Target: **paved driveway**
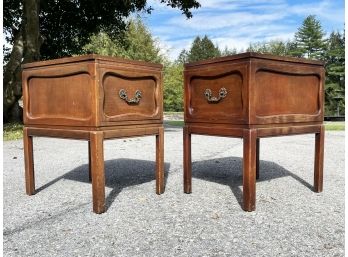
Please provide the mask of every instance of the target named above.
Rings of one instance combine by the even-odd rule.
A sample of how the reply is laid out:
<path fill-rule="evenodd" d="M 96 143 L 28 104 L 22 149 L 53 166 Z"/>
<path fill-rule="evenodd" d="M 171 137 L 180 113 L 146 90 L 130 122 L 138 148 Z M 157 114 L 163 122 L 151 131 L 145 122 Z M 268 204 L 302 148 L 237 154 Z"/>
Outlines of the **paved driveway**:
<path fill-rule="evenodd" d="M 105 141 L 107 212 L 100 215 L 92 214 L 91 185 L 88 181 L 87 142 L 61 139 L 35 138 L 34 143 L 37 194 L 31 197 L 24 195 L 24 167 L 22 141 L 4 142 L 4 256 L 133 256 L 318 256 L 344 256 L 344 132 L 327 132 L 325 142 L 324 193 L 316 194 L 312 190 L 314 152 L 314 135 L 307 135 L 261 139 L 261 152 L 260 179 L 257 184 L 256 212 L 246 213 L 240 207 L 242 188 L 242 140 L 218 137 L 193 136 L 192 154 L 193 164 L 193 193 L 189 195 L 182 193 L 182 128 L 166 127 L 165 139 L 166 191 L 161 197 L 155 194 L 154 170 L 155 166 L 155 137 L 148 137 Z"/>

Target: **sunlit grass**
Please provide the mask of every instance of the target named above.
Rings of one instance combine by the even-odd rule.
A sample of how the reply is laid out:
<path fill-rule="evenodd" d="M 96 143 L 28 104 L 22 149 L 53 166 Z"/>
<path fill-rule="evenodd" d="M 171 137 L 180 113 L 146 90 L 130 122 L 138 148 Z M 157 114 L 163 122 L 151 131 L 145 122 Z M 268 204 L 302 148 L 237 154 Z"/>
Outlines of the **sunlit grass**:
<path fill-rule="evenodd" d="M 7 123 L 3 125 L 3 137 L 4 141 L 14 140 L 21 139 L 23 136 L 23 124 L 17 123 Z"/>
<path fill-rule="evenodd" d="M 325 122 L 325 130 L 330 131 L 341 131 L 345 130 L 345 123 L 343 122 Z"/>
<path fill-rule="evenodd" d="M 184 121 L 180 120 L 173 120 L 171 121 L 165 121 L 165 124 L 172 126 L 176 126 L 183 127 L 184 123 Z"/>

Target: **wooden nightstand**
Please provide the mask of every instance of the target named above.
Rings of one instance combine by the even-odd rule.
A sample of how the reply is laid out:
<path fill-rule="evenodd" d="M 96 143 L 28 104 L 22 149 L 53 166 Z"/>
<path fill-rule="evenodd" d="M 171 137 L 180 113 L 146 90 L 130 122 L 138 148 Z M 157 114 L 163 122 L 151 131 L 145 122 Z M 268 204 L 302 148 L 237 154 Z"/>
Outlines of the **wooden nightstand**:
<path fill-rule="evenodd" d="M 93 201 L 93 211 L 97 213 L 105 212 L 105 187 L 103 141 L 108 139 L 139 136 L 156 135 L 156 194 L 164 193 L 164 164 L 163 155 L 164 149 L 162 65 L 148 63 L 94 55 L 88 55 L 24 64 L 22 73 L 24 108 L 24 145 L 26 192 L 29 196 L 35 193 L 35 187 L 32 136 L 39 136 L 65 138 L 85 140 L 89 142 L 90 177 L 92 181 Z"/>
<path fill-rule="evenodd" d="M 184 74 L 185 99 L 184 116 L 185 121 L 184 134 L 184 193 L 191 193 L 191 134 L 197 134 L 243 138 L 243 209 L 247 211 L 255 211 L 256 180 L 259 175 L 258 169 L 259 163 L 259 138 L 267 137 L 311 133 L 315 133 L 314 191 L 322 192 L 323 182 L 323 165 L 324 139 L 323 112 L 325 71 L 322 62 L 296 58 L 282 57 L 252 53 L 244 53 L 231 56 L 186 64 Z"/>

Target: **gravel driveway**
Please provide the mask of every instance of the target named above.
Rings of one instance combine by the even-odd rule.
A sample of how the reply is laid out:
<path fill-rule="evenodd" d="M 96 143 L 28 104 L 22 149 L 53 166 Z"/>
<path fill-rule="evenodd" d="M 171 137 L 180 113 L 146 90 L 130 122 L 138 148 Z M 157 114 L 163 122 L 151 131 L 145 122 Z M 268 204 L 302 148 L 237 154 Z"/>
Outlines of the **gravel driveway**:
<path fill-rule="evenodd" d="M 155 136 L 147 137 L 106 141 L 104 145 L 105 153 L 107 212 L 98 216 L 92 212 L 91 185 L 88 181 L 88 155 L 87 142 L 71 140 L 44 138 L 34 138 L 34 153 L 37 194 L 31 197 L 24 195 L 24 166 L 22 140 L 4 142 L 4 197 L 4 256 L 68 256 L 164 256 L 312 256 L 344 256 L 344 132 L 327 132 L 325 140 L 324 192 L 319 194 L 312 192 L 314 152 L 314 135 L 307 135 L 261 139 L 261 151 L 260 178 L 257 184 L 256 211 L 249 213 L 243 211 L 240 206 L 242 189 L 242 139 L 193 135 L 192 141 L 193 177 L 193 193 L 189 195 L 183 193 L 182 176 L 182 128 L 167 127 L 165 133 L 165 151 L 166 191 L 161 197 L 155 194 L 154 170 L 155 166 Z"/>

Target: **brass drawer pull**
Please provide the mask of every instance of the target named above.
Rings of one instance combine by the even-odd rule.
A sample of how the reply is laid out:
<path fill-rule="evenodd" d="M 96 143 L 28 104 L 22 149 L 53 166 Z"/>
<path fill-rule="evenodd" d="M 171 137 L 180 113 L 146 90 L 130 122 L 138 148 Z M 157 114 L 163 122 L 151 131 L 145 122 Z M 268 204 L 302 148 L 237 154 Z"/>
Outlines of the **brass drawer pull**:
<path fill-rule="evenodd" d="M 206 98 L 209 103 L 217 103 L 222 100 L 222 99 L 226 97 L 227 93 L 227 92 L 226 88 L 221 88 L 219 91 L 219 97 L 212 96 L 212 92 L 211 89 L 206 89 L 204 93 L 204 94 Z"/>
<path fill-rule="evenodd" d="M 137 104 L 139 103 L 142 96 L 142 94 L 140 90 L 136 90 L 134 98 L 129 99 L 127 95 L 127 93 L 125 89 L 121 89 L 119 92 L 119 97 L 125 101 L 129 104 Z"/>

